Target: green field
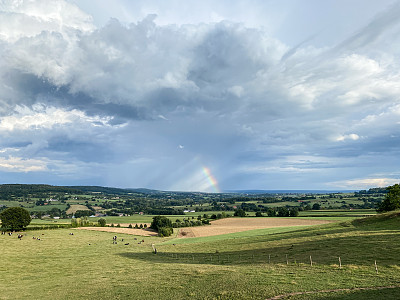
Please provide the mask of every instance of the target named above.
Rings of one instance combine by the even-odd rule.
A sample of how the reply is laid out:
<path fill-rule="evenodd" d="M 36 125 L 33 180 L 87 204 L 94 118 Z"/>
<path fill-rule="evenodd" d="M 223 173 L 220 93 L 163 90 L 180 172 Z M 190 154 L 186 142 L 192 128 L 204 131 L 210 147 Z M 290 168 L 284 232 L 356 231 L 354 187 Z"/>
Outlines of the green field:
<path fill-rule="evenodd" d="M 313 294 L 292 295 L 283 299 L 397 299 L 400 291 L 400 216 L 393 213 L 367 219 L 360 219 L 304 228 L 285 228 L 265 229 L 207 238 L 187 239 L 144 237 L 145 242 L 140 244 L 130 235 L 118 234 L 118 244 L 112 244 L 113 233 L 68 229 L 29 231 L 20 241 L 16 236 L 0 235 L 1 258 L 0 265 L 0 299 L 238 299 L 267 299 L 274 296 L 302 292 L 317 292 Z M 158 254 L 152 254 L 152 243 L 156 244 Z M 378 274 L 373 264 L 377 260 Z M 343 267 L 339 268 L 339 256 Z M 392 287 L 377 290 L 376 287 Z M 311 267 L 310 255 L 314 263 Z M 368 290 L 354 288 L 373 288 Z"/>

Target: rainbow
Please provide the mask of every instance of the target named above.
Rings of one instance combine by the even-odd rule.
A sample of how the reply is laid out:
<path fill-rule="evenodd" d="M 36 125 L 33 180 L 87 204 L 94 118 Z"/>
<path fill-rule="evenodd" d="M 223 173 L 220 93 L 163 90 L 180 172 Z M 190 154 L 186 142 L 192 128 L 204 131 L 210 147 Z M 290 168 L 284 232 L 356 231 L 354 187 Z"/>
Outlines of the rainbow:
<path fill-rule="evenodd" d="M 210 169 L 206 167 L 203 167 L 202 169 L 205 176 L 206 176 L 207 180 L 212 188 L 214 192 L 219 193 L 221 192 L 218 185 L 218 182 L 215 178 L 211 173 Z"/>

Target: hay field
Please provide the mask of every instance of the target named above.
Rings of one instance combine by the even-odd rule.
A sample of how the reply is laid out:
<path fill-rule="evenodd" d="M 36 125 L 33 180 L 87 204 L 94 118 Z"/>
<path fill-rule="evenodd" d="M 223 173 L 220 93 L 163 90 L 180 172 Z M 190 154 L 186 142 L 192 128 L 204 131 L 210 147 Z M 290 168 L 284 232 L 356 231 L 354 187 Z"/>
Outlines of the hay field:
<path fill-rule="evenodd" d="M 239 232 L 259 229 L 279 227 L 304 226 L 319 225 L 329 223 L 329 221 L 323 220 L 315 220 L 292 218 L 225 218 L 227 219 L 222 219 L 211 222 L 211 225 L 207 226 L 193 227 L 181 228 L 179 232 L 179 237 L 202 237 L 219 235 Z"/>
<path fill-rule="evenodd" d="M 127 234 L 141 236 L 156 236 L 157 234 L 158 233 L 151 229 L 136 229 L 132 228 L 114 227 L 78 227 L 77 230 L 84 230 L 99 231 L 116 233 L 123 234 Z"/>
<path fill-rule="evenodd" d="M 86 207 L 88 206 L 78 204 L 75 204 L 71 205 L 69 209 L 65 212 L 68 214 L 70 214 L 74 213 L 79 210 L 90 210 Z"/>

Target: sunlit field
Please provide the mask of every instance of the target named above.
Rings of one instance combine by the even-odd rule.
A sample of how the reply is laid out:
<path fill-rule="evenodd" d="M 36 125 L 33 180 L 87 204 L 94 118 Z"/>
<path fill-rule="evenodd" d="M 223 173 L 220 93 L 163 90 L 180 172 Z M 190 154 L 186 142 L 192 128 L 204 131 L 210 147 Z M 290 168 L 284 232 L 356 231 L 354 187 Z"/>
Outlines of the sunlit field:
<path fill-rule="evenodd" d="M 328 293 L 329 299 L 367 299 L 366 295 L 383 296 L 387 299 L 397 299 L 400 283 L 400 229 L 399 218 L 392 215 L 375 219 L 363 219 L 301 228 L 287 227 L 254 230 L 235 234 L 189 239 L 149 237 L 118 234 L 117 244 L 111 243 L 114 233 L 67 229 L 27 231 L 21 241 L 14 235 L 0 235 L 0 246 L 2 250 L 2 259 L 0 263 L 1 281 L 0 280 L 1 299 L 186 299 L 190 297 L 194 299 L 266 299 L 274 296 L 297 292 L 335 290 Z M 291 299 L 326 299 L 327 293 L 320 293 L 291 296 Z M 357 290 L 353 288 L 392 287 L 379 290 Z M 157 248 L 157 254 L 153 253 L 152 243 Z M 377 260 L 378 273 L 374 264 Z M 341 268 L 338 264 L 341 257 Z"/>

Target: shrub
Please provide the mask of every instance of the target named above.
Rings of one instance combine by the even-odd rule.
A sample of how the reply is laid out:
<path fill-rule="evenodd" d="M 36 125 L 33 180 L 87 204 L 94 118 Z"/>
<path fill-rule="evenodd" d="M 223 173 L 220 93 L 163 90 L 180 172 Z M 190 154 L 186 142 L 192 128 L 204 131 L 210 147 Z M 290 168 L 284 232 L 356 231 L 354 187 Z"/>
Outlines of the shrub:
<path fill-rule="evenodd" d="M 106 220 L 104 218 L 100 218 L 98 221 L 99 226 L 104 227 L 106 226 Z"/>
<path fill-rule="evenodd" d="M 159 227 L 158 230 L 158 235 L 161 237 L 167 237 L 171 235 L 172 235 L 173 231 L 172 227 Z"/>
<path fill-rule="evenodd" d="M 246 215 L 245 211 L 241 209 L 236 209 L 238 210 L 235 210 L 234 216 L 243 217 L 247 216 Z"/>
<path fill-rule="evenodd" d="M 128 228 L 132 228 L 133 227 L 132 224 L 129 224 Z"/>

